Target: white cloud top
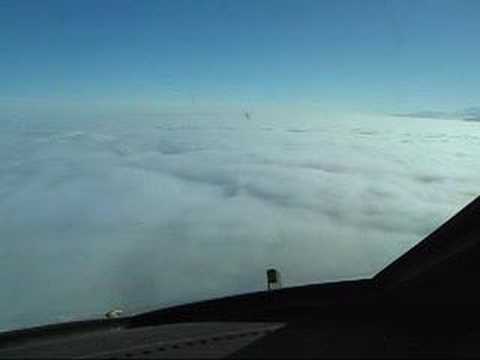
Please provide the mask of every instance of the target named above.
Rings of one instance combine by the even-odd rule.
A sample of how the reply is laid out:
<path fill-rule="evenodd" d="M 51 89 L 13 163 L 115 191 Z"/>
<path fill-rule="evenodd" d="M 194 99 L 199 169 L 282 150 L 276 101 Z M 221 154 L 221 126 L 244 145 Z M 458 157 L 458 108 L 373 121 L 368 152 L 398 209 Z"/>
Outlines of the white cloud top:
<path fill-rule="evenodd" d="M 372 275 L 421 239 L 479 193 L 480 175 L 480 129 L 477 123 L 410 119 L 397 117 L 307 118 L 286 115 L 274 118 L 253 113 L 251 120 L 241 116 L 150 116 L 141 120 L 90 122 L 4 122 L 1 138 L 0 168 L 1 296 L 0 328 L 7 329 L 68 319 L 102 315 L 106 310 L 119 307 L 129 312 L 217 296 L 265 289 L 265 269 L 272 266 L 282 271 L 284 286 L 362 277 Z"/>

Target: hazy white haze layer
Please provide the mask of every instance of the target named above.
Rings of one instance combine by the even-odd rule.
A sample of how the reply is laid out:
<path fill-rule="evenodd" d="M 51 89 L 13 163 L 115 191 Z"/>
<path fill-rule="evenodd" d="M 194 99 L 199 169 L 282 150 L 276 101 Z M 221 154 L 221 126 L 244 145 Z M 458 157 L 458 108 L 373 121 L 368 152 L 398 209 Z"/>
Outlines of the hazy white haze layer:
<path fill-rule="evenodd" d="M 97 317 L 118 306 L 129 313 L 190 301 L 265 289 L 265 268 L 275 266 L 282 272 L 284 286 L 289 286 L 370 276 L 415 244 L 480 193 L 480 123 L 396 117 L 269 116 L 253 113 L 250 119 L 239 115 L 191 114 L 172 113 L 133 117 L 127 120 L 107 118 L 78 121 L 68 120 L 9 118 L 0 123 L 0 281 L 2 288 L 0 299 L 0 330 L 73 319 Z"/>

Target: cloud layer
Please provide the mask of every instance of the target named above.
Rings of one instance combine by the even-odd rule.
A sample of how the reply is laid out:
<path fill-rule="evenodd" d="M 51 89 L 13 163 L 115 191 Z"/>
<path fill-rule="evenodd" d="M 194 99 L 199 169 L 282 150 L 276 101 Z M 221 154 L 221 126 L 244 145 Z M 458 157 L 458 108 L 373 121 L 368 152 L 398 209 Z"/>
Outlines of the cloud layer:
<path fill-rule="evenodd" d="M 282 271 L 285 286 L 370 276 L 417 242 L 478 194 L 480 134 L 476 123 L 417 121 L 395 117 L 335 118 L 330 117 L 300 118 L 285 115 L 280 117 L 178 116 L 172 114 L 120 120 L 62 121 L 31 121 L 12 119 L 3 122 L 0 182 L 1 281 L 4 295 L 0 299 L 0 330 L 62 320 L 97 316 L 116 306 L 132 312 L 210 297 L 264 289 L 265 268 L 275 266 Z"/>

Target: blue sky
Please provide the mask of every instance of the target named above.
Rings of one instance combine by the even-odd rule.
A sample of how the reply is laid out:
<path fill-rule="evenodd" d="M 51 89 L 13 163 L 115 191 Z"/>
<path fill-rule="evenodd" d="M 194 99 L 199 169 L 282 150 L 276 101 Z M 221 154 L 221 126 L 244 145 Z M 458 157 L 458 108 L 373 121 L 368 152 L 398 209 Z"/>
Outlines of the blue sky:
<path fill-rule="evenodd" d="M 283 0 L 243 1 L 196 0 L 186 1 L 138 1 L 116 0 L 102 1 L 0 0 L 0 105 L 33 103 L 52 107 L 85 106 L 104 103 L 113 108 L 135 104 L 158 109 L 171 106 L 243 104 L 247 105 L 305 103 L 336 110 L 374 111 L 385 112 L 430 110 L 451 111 L 479 104 L 478 95 L 480 52 L 477 38 L 480 31 L 480 1 L 448 0 L 290 1 Z"/>

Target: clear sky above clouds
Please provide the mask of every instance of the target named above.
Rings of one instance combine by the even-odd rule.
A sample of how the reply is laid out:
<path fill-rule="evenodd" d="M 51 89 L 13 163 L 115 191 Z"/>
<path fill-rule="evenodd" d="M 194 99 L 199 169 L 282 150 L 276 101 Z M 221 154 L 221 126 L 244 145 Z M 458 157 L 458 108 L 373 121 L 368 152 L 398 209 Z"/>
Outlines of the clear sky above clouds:
<path fill-rule="evenodd" d="M 290 1 L 280 0 L 248 1 L 209 0 L 141 1 L 113 0 L 106 1 L 0 0 L 0 104 L 29 103 L 52 106 L 84 105 L 104 103 L 114 108 L 121 105 L 138 104 L 159 108 L 171 105 L 274 104 L 305 103 L 336 110 L 354 110 L 386 112 L 432 110 L 448 111 L 478 105 L 480 49 L 477 38 L 480 31 L 480 2 L 475 0 L 449 0 Z"/>

